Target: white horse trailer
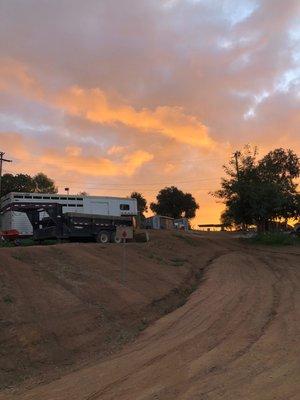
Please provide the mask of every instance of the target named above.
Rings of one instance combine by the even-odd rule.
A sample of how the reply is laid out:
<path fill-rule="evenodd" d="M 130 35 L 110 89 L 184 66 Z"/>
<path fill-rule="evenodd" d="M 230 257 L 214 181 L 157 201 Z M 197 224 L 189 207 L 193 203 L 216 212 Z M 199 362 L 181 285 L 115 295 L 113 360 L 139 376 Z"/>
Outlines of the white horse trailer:
<path fill-rule="evenodd" d="M 135 216 L 138 214 L 137 205 L 137 200 L 130 198 L 111 197 L 105 196 L 90 196 L 68 195 L 33 193 L 20 193 L 14 192 L 2 197 L 1 206 L 1 230 L 9 230 L 14 229 L 19 231 L 20 235 L 25 236 L 32 235 L 32 227 L 25 213 L 10 210 L 10 206 L 17 203 L 21 205 L 38 204 L 58 203 L 63 205 L 63 213 L 70 212 L 75 212 L 83 214 L 106 215 L 118 217 L 123 216 Z"/>

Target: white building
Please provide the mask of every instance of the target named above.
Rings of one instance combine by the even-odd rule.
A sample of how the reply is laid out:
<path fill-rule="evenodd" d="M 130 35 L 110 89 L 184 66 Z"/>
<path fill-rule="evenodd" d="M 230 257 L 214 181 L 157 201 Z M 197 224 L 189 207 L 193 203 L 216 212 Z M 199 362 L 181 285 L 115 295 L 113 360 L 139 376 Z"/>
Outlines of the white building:
<path fill-rule="evenodd" d="M 17 203 L 22 204 L 37 204 L 58 203 L 63 205 L 63 212 L 75 212 L 87 214 L 119 216 L 124 216 L 129 215 L 136 216 L 138 212 L 137 209 L 137 199 L 101 196 L 91 196 L 69 195 L 34 193 L 20 193 L 14 192 L 2 197 L 1 202 L 1 230 L 6 230 L 15 229 L 19 231 L 20 235 L 32 235 L 32 227 L 25 213 L 10 210 L 10 206 Z"/>

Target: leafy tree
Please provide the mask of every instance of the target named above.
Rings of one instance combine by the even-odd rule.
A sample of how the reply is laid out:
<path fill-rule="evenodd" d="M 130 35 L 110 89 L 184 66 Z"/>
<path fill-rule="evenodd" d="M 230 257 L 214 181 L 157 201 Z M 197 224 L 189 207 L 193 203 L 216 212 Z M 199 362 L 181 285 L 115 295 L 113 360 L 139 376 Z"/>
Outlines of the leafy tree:
<path fill-rule="evenodd" d="M 141 217 L 141 218 L 145 218 L 145 217 L 144 213 L 147 212 L 148 208 L 147 205 L 147 201 L 143 196 L 141 193 L 137 192 L 132 192 L 130 196 L 132 198 L 136 198 L 137 200 L 137 205 L 138 211 Z"/>
<path fill-rule="evenodd" d="M 27 174 L 15 174 L 17 175 L 9 174 L 4 174 L 2 178 L 2 195 L 5 195 L 11 192 L 28 192 L 51 193 L 57 193 L 57 188 L 56 188 L 53 180 L 49 178 L 43 173 L 39 173 L 33 177 Z"/>
<path fill-rule="evenodd" d="M 9 174 L 4 174 L 2 178 L 2 195 L 5 195 L 11 192 L 33 192 L 35 188 L 35 185 L 30 175 L 24 174 L 15 174 L 17 175 Z"/>
<path fill-rule="evenodd" d="M 220 217 L 221 222 L 224 226 L 226 228 L 233 228 L 235 224 L 234 218 L 233 217 L 229 209 L 226 209 L 221 215 L 221 219 Z"/>
<path fill-rule="evenodd" d="M 300 175 L 300 164 L 297 155 L 291 150 L 277 149 L 270 152 L 260 160 L 257 159 L 257 149 L 251 150 L 249 146 L 246 146 L 243 152 L 238 152 L 238 166 L 234 157 L 229 161 L 229 165 L 224 167 L 227 177 L 222 179 L 221 184 L 221 189 L 213 194 L 224 201 L 226 208 L 223 218 L 230 219 L 236 224 L 249 225 L 255 225 L 261 230 L 268 230 L 271 222 L 276 220 L 292 218 L 296 218 L 300 215 L 299 198 L 297 191 L 297 184 L 293 181 Z"/>
<path fill-rule="evenodd" d="M 33 182 L 35 186 L 35 191 L 39 193 L 57 193 L 58 190 L 53 180 L 43 173 L 40 172 L 32 178 Z"/>
<path fill-rule="evenodd" d="M 158 202 L 150 204 L 150 209 L 157 214 L 171 217 L 178 218 L 185 217 L 189 219 L 195 217 L 196 211 L 199 207 L 194 198 L 190 193 L 185 193 L 174 186 L 170 186 L 160 190 L 156 198 Z"/>

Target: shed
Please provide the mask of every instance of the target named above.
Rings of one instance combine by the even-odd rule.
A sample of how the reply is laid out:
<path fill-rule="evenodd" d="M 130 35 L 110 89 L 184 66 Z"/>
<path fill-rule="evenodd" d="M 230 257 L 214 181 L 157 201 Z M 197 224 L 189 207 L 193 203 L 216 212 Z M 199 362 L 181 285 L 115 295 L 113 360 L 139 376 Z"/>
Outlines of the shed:
<path fill-rule="evenodd" d="M 146 228 L 151 229 L 174 229 L 174 219 L 167 216 L 156 215 L 146 218 L 144 223 Z"/>
<path fill-rule="evenodd" d="M 180 230 L 185 230 L 185 231 L 189 230 L 189 222 L 187 218 L 180 218 L 178 219 L 174 219 L 174 223 L 175 227 L 176 228 Z"/>

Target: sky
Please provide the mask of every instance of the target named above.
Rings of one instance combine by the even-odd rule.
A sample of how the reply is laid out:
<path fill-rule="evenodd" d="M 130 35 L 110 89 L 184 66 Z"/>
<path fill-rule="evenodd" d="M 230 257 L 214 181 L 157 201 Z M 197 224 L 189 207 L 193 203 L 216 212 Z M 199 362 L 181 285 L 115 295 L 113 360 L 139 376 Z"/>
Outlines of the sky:
<path fill-rule="evenodd" d="M 291 148 L 299 154 L 300 148 L 300 0 L 292 0 L 0 0 L 0 148 L 14 163 L 5 165 L 5 172 L 34 174 L 43 171 L 55 180 L 60 192 L 69 186 L 71 194 L 85 191 L 92 195 L 128 196 L 132 191 L 140 191 L 150 203 L 162 187 L 173 185 L 193 194 L 200 206 L 193 225 L 200 223 L 218 223 L 223 205 L 208 193 L 219 188 L 224 165 L 234 151 L 248 144 L 258 147 L 261 155 L 276 147 Z"/>

